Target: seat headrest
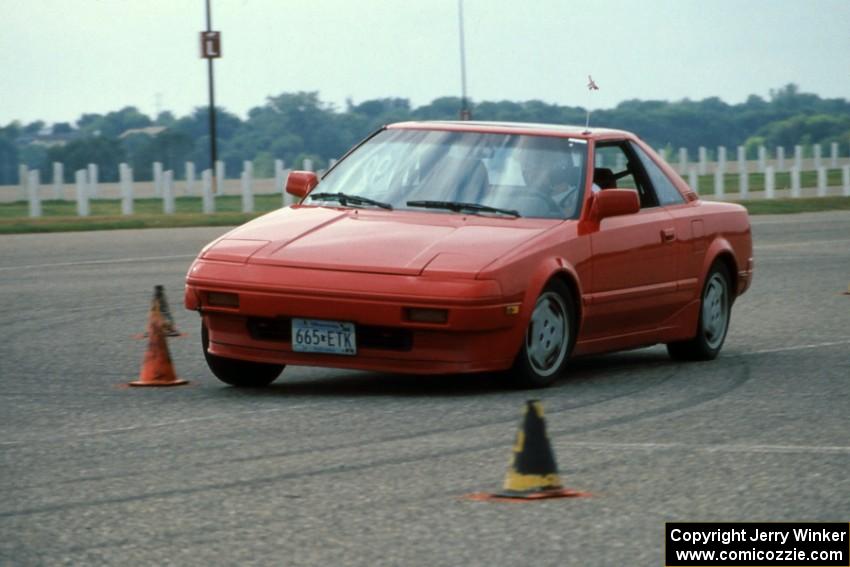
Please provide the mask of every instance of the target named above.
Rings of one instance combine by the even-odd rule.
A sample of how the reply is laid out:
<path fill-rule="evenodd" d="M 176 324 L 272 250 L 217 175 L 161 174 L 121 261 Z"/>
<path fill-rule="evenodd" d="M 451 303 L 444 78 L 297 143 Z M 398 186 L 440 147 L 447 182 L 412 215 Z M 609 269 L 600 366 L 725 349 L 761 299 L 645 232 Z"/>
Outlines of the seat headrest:
<path fill-rule="evenodd" d="M 594 168 L 593 182 L 602 189 L 617 188 L 617 181 L 612 170 L 608 168 Z"/>

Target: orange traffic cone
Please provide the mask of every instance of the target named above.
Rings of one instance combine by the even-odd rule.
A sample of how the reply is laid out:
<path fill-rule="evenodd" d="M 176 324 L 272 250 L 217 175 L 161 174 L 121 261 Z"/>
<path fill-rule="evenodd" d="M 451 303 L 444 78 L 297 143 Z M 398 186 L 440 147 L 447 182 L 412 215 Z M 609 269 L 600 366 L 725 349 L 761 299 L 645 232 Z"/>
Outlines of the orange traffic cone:
<path fill-rule="evenodd" d="M 522 426 L 518 431 L 510 465 L 504 481 L 503 490 L 497 493 L 477 493 L 466 496 L 467 499 L 482 500 L 528 501 L 555 498 L 587 496 L 587 494 L 563 487 L 557 468 L 554 455 L 546 431 L 542 404 L 536 400 L 529 400 L 526 405 Z"/>
<path fill-rule="evenodd" d="M 150 314 L 147 333 L 148 337 L 148 345 L 144 357 L 138 381 L 129 382 L 129 386 L 142 387 L 162 387 L 188 384 L 188 381 L 176 378 L 163 330 L 163 323 L 158 301 L 154 301 Z"/>
<path fill-rule="evenodd" d="M 162 317 L 162 325 L 164 334 L 169 337 L 183 337 L 187 335 L 181 332 L 177 329 L 175 321 L 171 312 L 169 306 L 164 290 L 164 286 L 160 285 L 155 285 L 154 293 L 151 302 L 151 310 L 157 303 Z M 133 338 L 140 339 L 149 337 L 148 331 L 134 335 Z"/>

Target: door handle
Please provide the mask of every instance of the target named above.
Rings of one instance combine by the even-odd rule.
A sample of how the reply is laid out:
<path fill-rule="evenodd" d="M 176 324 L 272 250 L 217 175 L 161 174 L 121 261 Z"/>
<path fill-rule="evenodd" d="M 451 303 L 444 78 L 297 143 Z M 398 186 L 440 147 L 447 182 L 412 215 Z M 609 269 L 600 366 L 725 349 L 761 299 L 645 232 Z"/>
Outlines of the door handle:
<path fill-rule="evenodd" d="M 674 228 L 666 228 L 661 230 L 661 236 L 663 242 L 670 242 L 674 241 L 676 237 Z"/>

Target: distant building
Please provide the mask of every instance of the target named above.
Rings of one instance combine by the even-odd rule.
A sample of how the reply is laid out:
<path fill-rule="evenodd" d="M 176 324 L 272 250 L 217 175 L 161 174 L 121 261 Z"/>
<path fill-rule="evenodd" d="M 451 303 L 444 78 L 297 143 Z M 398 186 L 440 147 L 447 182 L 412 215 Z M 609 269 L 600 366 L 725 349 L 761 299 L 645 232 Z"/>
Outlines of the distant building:
<path fill-rule="evenodd" d="M 119 139 L 124 139 L 130 136 L 138 134 L 145 135 L 153 137 L 168 129 L 164 126 L 148 126 L 148 127 L 128 129 L 119 135 Z"/>
<path fill-rule="evenodd" d="M 74 131 L 58 133 L 54 133 L 52 127 L 46 127 L 33 134 L 24 134 L 15 139 L 15 143 L 19 146 L 24 146 L 32 144 L 47 147 L 58 146 L 62 146 L 71 140 L 78 137 L 78 132 Z"/>

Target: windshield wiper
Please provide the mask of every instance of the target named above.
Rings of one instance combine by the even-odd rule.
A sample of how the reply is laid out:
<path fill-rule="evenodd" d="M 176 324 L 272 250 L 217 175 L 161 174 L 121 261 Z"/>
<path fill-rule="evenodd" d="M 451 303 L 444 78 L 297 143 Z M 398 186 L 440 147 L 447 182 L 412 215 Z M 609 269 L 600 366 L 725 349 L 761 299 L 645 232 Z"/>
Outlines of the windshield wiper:
<path fill-rule="evenodd" d="M 415 207 L 430 208 L 445 209 L 457 212 L 471 211 L 472 212 L 485 212 L 501 214 L 519 217 L 521 216 L 519 212 L 515 210 L 493 207 L 474 203 L 451 201 L 417 200 L 406 202 L 407 206 Z"/>
<path fill-rule="evenodd" d="M 347 206 L 349 202 L 353 204 L 362 204 L 376 206 L 384 209 L 391 210 L 393 209 L 392 205 L 365 197 L 338 192 L 337 193 L 321 192 L 320 193 L 310 194 L 309 197 L 316 200 L 337 200 L 342 206 Z"/>

